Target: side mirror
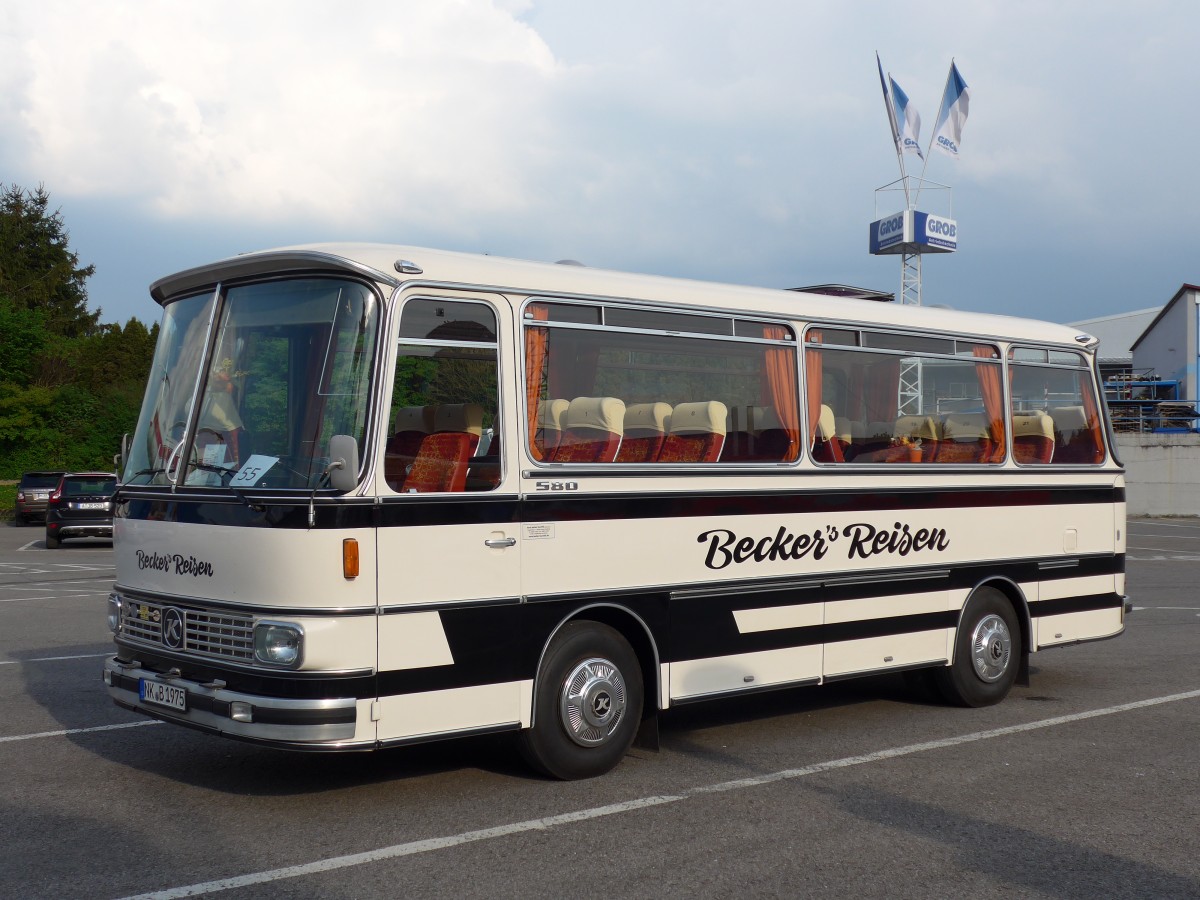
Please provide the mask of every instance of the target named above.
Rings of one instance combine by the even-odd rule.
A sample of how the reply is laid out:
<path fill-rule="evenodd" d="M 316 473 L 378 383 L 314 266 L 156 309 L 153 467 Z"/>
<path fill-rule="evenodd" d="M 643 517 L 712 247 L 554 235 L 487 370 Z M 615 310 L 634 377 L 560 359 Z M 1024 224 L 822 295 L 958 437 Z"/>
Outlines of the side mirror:
<path fill-rule="evenodd" d="M 352 435 L 336 434 L 331 436 L 329 446 L 329 474 L 331 487 L 343 492 L 349 492 L 358 484 L 359 457 L 357 441 Z"/>
<path fill-rule="evenodd" d="M 131 442 L 129 433 L 123 433 L 121 440 L 119 454 L 114 459 L 115 472 L 119 479 L 123 476 L 129 456 L 130 446 Z"/>

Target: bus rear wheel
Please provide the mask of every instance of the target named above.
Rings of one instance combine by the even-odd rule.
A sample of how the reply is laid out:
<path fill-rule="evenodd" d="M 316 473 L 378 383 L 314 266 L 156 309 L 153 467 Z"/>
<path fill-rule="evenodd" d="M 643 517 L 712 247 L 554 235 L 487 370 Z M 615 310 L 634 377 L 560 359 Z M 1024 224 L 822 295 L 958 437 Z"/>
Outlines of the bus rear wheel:
<path fill-rule="evenodd" d="M 970 707 L 981 707 L 998 703 L 1006 697 L 1017 676 L 1023 650 L 1020 628 L 1013 608 L 1007 597 L 996 589 L 984 587 L 976 591 L 969 600 L 956 635 L 954 658 L 951 666 L 936 670 L 935 678 L 942 694 L 950 703 Z"/>
<path fill-rule="evenodd" d="M 578 621 L 566 624 L 551 641 L 541 665 L 535 687 L 533 726 L 520 734 L 520 748 L 527 761 L 537 769 L 551 777 L 567 780 L 595 777 L 615 768 L 632 744 L 641 718 L 643 703 L 643 678 L 635 652 L 617 630 L 598 622 Z"/>

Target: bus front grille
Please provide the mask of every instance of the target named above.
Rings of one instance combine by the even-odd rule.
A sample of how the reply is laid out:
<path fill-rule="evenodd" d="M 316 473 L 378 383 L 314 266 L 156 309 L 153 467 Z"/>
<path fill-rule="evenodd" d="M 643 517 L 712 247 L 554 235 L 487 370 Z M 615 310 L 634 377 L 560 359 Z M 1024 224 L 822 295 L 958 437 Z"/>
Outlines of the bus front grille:
<path fill-rule="evenodd" d="M 166 604 L 125 597 L 121 611 L 121 629 L 126 639 L 134 642 L 202 656 L 250 663 L 254 661 L 253 616 L 245 615 L 180 604 Z M 171 623 L 177 616 L 183 628 L 172 628 Z"/>

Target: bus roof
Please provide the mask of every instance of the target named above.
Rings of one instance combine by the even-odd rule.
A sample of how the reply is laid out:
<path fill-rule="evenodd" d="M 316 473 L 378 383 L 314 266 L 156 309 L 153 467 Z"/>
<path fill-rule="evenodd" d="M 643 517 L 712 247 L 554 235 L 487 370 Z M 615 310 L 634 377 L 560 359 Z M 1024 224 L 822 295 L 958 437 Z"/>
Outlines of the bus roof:
<path fill-rule="evenodd" d="M 325 243 L 294 246 L 243 254 L 161 278 L 151 285 L 151 294 L 160 304 L 179 293 L 191 293 L 221 281 L 288 271 L 338 270 L 356 273 L 394 287 L 407 282 L 478 286 L 501 292 L 593 297 L 688 306 L 746 314 L 759 313 L 811 321 L 934 331 L 1067 345 L 1082 350 L 1093 350 L 1097 341 L 1076 328 L 1024 318 L 829 296 L 792 290 L 734 285 L 622 272 L 579 265 L 536 262 L 402 245 L 359 243 Z"/>

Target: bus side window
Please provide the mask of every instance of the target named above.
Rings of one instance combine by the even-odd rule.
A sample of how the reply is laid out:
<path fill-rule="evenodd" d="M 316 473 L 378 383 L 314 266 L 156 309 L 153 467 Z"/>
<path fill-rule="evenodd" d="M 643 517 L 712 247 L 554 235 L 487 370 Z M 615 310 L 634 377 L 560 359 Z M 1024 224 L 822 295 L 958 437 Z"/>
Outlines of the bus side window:
<path fill-rule="evenodd" d="M 385 482 L 393 492 L 412 494 L 495 490 L 501 479 L 497 368 L 497 323 L 494 311 L 484 303 L 417 297 L 407 302 L 402 313 L 384 456 Z"/>
<path fill-rule="evenodd" d="M 809 416 L 816 424 L 810 437 L 811 458 L 819 464 L 1003 464 L 1007 455 L 1003 403 L 1003 368 L 995 345 L 950 338 L 843 329 L 813 328 L 804 336 Z"/>
<path fill-rule="evenodd" d="M 535 301 L 523 310 L 526 412 L 525 439 L 531 458 L 540 463 L 625 465 L 767 463 L 792 463 L 799 458 L 798 362 L 794 328 L 786 324 L 716 315 L 639 309 L 622 305 Z"/>
<path fill-rule="evenodd" d="M 1066 464 L 1100 465 L 1105 461 L 1103 424 L 1090 373 L 1082 356 L 1066 353 L 1051 356 L 1040 350 L 1019 348 L 1010 353 L 1011 397 L 1016 462 L 1023 465 Z"/>

